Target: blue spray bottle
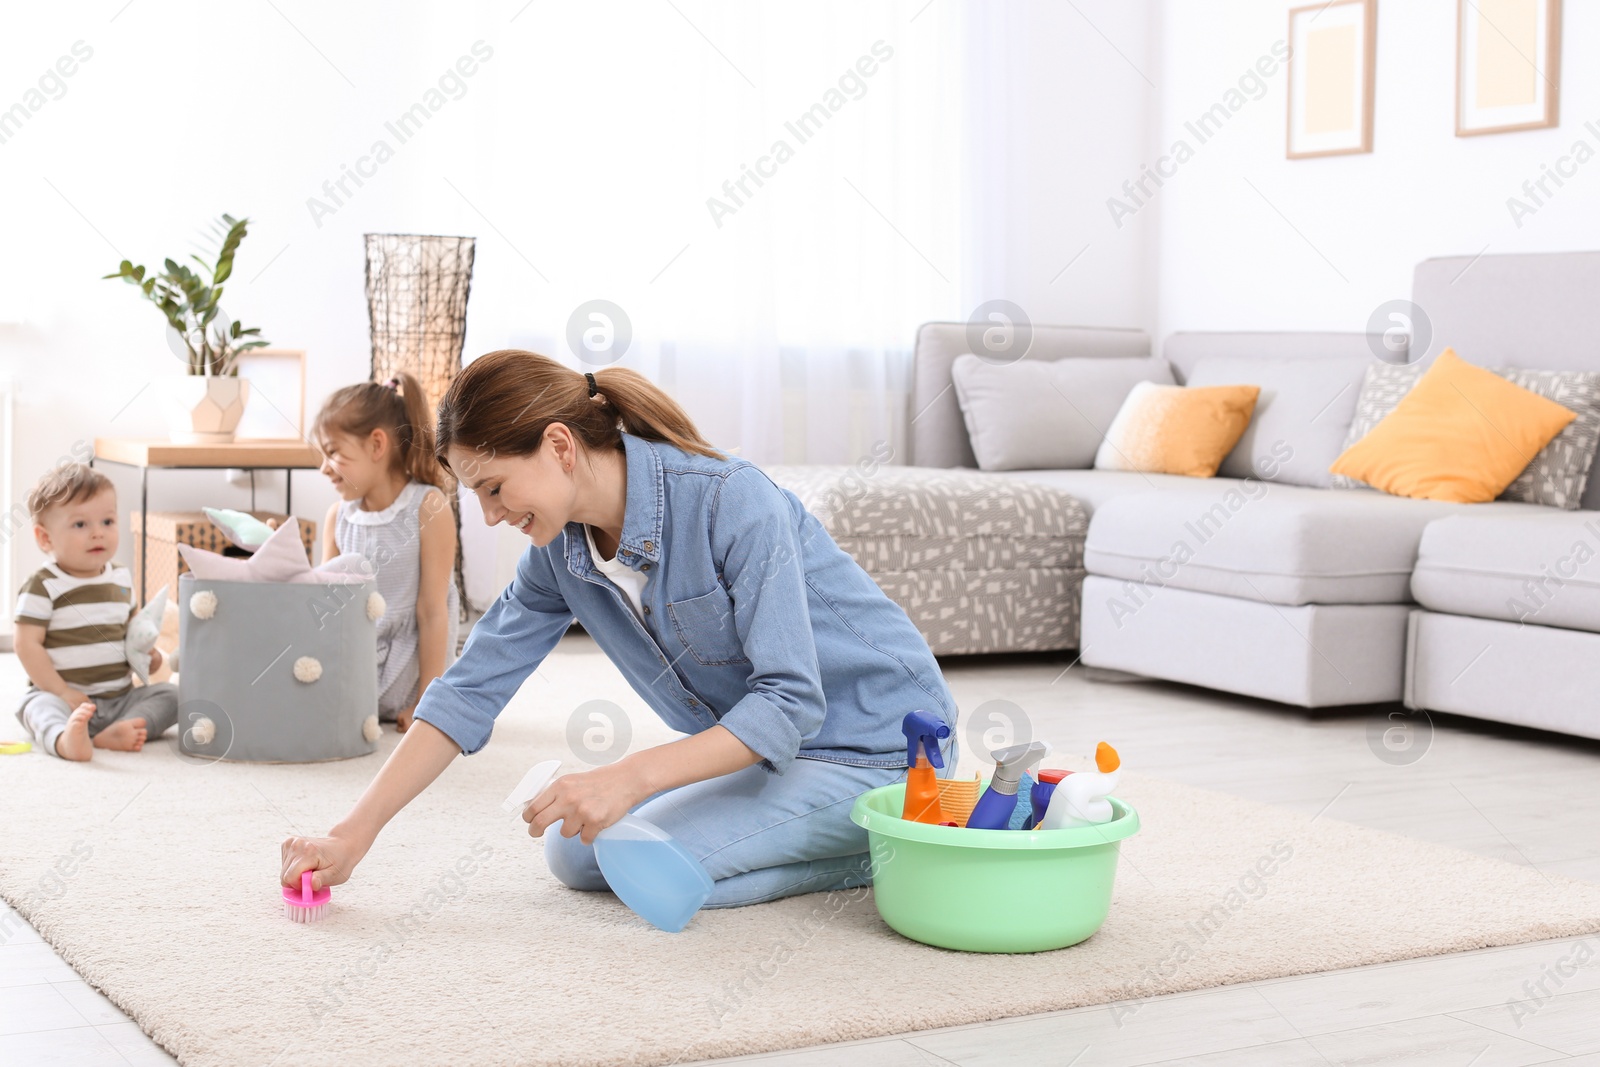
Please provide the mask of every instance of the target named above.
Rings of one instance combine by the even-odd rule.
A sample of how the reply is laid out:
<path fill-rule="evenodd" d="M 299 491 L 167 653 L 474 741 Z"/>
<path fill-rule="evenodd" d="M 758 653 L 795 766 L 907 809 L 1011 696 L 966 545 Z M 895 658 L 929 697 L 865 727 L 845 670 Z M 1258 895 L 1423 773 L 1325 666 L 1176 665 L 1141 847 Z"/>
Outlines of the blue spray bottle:
<path fill-rule="evenodd" d="M 1044 741 L 1033 741 L 996 750 L 991 753 L 997 764 L 989 786 L 980 798 L 967 823 L 969 829 L 1006 829 L 1010 823 L 1018 802 L 1018 789 L 1023 774 L 1050 753 L 1050 744 Z"/>
<path fill-rule="evenodd" d="M 656 825 L 630 812 L 597 834 L 594 845 L 596 861 L 609 888 L 631 910 L 661 930 L 678 933 L 701 908 L 714 888 L 714 881 L 699 860 L 682 845 Z M 545 789 L 559 772 L 559 761 L 548 760 L 534 766 L 502 804 L 504 811 L 518 814 Z"/>

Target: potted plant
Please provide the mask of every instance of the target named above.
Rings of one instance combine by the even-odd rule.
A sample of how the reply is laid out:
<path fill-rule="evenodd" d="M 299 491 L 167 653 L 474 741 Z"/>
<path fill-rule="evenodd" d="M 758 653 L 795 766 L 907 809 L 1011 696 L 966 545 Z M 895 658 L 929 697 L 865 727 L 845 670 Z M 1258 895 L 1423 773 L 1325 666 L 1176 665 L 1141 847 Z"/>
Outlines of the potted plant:
<path fill-rule="evenodd" d="M 174 353 L 187 360 L 187 376 L 167 381 L 163 399 L 171 439 L 178 443 L 231 443 L 249 395 L 249 382 L 237 376 L 237 358 L 245 351 L 269 344 L 259 338 L 260 328 L 245 328 L 221 311 L 223 284 L 231 274 L 235 255 L 247 231 L 248 219 L 236 220 L 225 213 L 213 225 L 213 235 L 219 242 L 214 263 L 192 256 L 204 271 L 200 274 L 168 257 L 161 274 L 147 273 L 146 268 L 123 260 L 118 271 L 103 278 L 121 278 L 133 285 L 162 312 L 169 326 L 168 338 Z"/>

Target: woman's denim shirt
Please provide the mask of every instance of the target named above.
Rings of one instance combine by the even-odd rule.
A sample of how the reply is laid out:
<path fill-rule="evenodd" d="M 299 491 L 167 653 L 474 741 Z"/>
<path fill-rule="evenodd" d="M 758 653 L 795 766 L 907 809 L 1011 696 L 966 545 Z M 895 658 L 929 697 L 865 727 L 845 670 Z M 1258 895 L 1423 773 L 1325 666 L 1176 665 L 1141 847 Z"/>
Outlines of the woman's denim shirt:
<path fill-rule="evenodd" d="M 642 591 L 642 622 L 619 589 L 594 566 L 581 523 L 570 523 L 548 546 L 527 548 L 512 582 L 473 627 L 459 659 L 427 687 L 414 712 L 471 754 L 488 743 L 496 716 L 562 637 L 574 616 L 663 720 L 676 731 L 691 735 L 720 723 L 780 774 L 798 757 L 863 766 L 906 766 L 902 716 L 920 708 L 940 716 L 953 727 L 946 753 L 953 751 L 957 710 L 933 654 L 910 620 L 790 491 L 778 487 L 758 466 L 741 459 L 717 460 L 624 432 L 627 477 L 625 512 L 617 558 L 649 576 Z"/>

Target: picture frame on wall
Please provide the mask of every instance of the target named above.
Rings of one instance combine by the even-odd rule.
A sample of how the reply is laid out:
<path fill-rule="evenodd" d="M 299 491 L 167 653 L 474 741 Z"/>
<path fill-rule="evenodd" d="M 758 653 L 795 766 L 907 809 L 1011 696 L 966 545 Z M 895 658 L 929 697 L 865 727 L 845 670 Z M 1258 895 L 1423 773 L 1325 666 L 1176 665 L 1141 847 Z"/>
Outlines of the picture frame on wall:
<path fill-rule="evenodd" d="M 1376 32 L 1376 0 L 1335 0 L 1291 9 L 1289 15 L 1288 105 L 1286 155 L 1290 160 L 1372 152 Z"/>
<path fill-rule="evenodd" d="M 1552 127 L 1558 125 L 1561 41 L 1561 0 L 1457 0 L 1456 136 L 1468 136 Z"/>
<path fill-rule="evenodd" d="M 275 440 L 305 438 L 305 350 L 269 348 L 252 349 L 238 357 L 238 376 L 250 382 L 250 394 L 236 432 L 236 438 Z"/>

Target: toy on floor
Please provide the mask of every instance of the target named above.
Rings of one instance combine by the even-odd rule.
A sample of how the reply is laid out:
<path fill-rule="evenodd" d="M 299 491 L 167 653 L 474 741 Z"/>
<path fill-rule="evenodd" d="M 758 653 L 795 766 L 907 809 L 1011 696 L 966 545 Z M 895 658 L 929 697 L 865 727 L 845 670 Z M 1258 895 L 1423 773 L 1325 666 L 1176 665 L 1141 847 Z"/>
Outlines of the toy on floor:
<path fill-rule="evenodd" d="M 635 913 L 659 929 L 673 933 L 681 931 L 707 900 L 715 884 L 701 863 L 687 849 L 653 823 L 630 813 L 598 833 L 594 845 L 596 860 L 612 892 Z M 503 810 L 519 814 L 542 792 L 559 771 L 559 761 L 549 760 L 533 766 L 503 803 Z"/>
<path fill-rule="evenodd" d="M 0 755 L 9 755 L 24 754 L 32 750 L 31 742 L 23 741 L 16 742 L 0 742 Z"/>
<path fill-rule="evenodd" d="M 300 923 L 310 923 L 319 921 L 324 918 L 331 900 L 331 890 L 325 887 L 317 891 L 312 888 L 313 870 L 302 871 L 299 889 L 286 886 L 282 888 L 285 916 L 292 921 Z"/>
<path fill-rule="evenodd" d="M 950 728 L 944 721 L 922 710 L 907 713 L 902 722 L 902 729 L 907 741 L 907 771 L 904 807 L 902 817 L 911 821 L 938 824 L 947 821 L 940 803 L 940 792 L 933 769 L 945 767 L 938 741 L 949 736 Z"/>
<path fill-rule="evenodd" d="M 142 608 L 128 619 L 124 644 L 125 657 L 141 684 L 148 684 L 153 650 L 159 637 L 168 599 L 168 586 L 163 585 L 156 595 Z"/>
<path fill-rule="evenodd" d="M 1111 821 L 1114 816 L 1112 805 L 1107 798 L 1118 782 L 1120 775 L 1120 757 L 1111 745 L 1101 741 L 1096 748 L 1096 770 L 1075 773 L 1063 779 L 1055 788 L 1047 810 L 1038 827 L 1041 831 L 1099 824 Z"/>
<path fill-rule="evenodd" d="M 996 767 L 989 786 L 978 802 L 967 822 L 968 829 L 1003 829 L 1009 827 L 1018 804 L 1018 790 L 1024 773 L 1050 752 L 1049 742 L 1036 740 L 995 750 L 991 755 L 996 762 Z"/>

